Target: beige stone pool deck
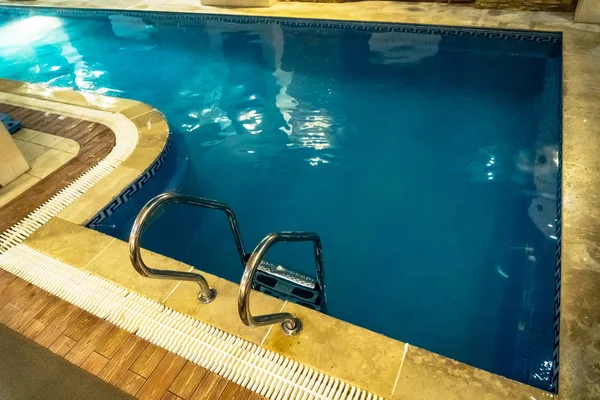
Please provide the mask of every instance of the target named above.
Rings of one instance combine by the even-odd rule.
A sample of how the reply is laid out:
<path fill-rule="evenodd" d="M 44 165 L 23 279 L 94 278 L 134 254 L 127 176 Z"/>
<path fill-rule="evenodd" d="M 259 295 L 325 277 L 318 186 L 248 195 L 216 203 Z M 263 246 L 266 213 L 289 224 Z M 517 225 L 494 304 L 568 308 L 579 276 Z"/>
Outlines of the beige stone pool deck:
<path fill-rule="evenodd" d="M 253 298 L 254 312 L 273 312 L 284 309 L 298 314 L 304 323 L 304 331 L 297 337 L 284 337 L 278 329 L 244 327 L 236 316 L 237 285 L 205 273 L 207 281 L 219 291 L 217 299 L 209 305 L 201 305 L 194 301 L 196 286 L 190 283 L 152 280 L 138 276 L 129 263 L 126 243 L 81 226 L 138 177 L 160 153 L 166 142 L 169 127 L 158 111 L 142 104 L 67 91 L 59 91 L 8 81 L 0 81 L 0 90 L 6 94 L 4 100 L 26 105 L 28 96 L 60 103 L 62 107 L 88 107 L 120 114 L 130 119 L 138 130 L 140 139 L 135 150 L 123 164 L 29 237 L 24 243 L 73 265 L 113 281 L 152 299 L 244 339 L 285 355 L 386 398 L 395 399 L 532 399 L 551 398 L 550 394 L 451 360 L 301 307 L 256 293 Z M 1 5 L 126 9 L 395 22 L 461 26 L 559 31 L 563 33 L 563 202 L 560 363 L 560 389 L 558 397 L 562 399 L 600 399 L 600 247 L 600 192 L 597 187 L 600 177 L 600 26 L 572 23 L 572 14 L 511 11 L 491 11 L 432 3 L 359 2 L 342 4 L 280 3 L 268 9 L 229 9 L 202 6 L 196 1 L 46 1 L 31 2 L 0 2 Z M 147 251 L 145 256 L 149 265 L 188 270 L 190 266 Z"/>

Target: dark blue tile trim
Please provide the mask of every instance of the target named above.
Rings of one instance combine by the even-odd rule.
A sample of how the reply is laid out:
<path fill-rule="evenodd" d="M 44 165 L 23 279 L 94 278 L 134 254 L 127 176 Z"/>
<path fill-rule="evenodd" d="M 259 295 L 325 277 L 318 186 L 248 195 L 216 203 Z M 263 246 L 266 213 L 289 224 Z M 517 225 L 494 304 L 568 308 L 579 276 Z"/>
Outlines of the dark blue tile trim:
<path fill-rule="evenodd" d="M 554 32 L 523 30 L 489 29 L 484 28 L 440 26 L 416 24 L 366 22 L 362 21 L 340 21 L 296 18 L 224 15 L 210 14 L 167 12 L 115 10 L 102 9 L 60 8 L 38 7 L 21 7 L 1 6 L 0 11 L 26 14 L 31 13 L 50 13 L 54 14 L 103 16 L 108 15 L 122 15 L 134 17 L 173 20 L 181 19 L 190 20 L 206 20 L 236 23 L 261 23 L 268 24 L 275 23 L 285 26 L 300 27 L 350 29 L 371 32 L 397 32 L 429 34 L 452 36 L 486 37 L 496 39 L 559 43 L 562 39 L 562 33 Z"/>
<path fill-rule="evenodd" d="M 122 205 L 127 201 L 149 181 L 151 177 L 153 177 L 162 166 L 171 148 L 171 138 L 170 134 L 164 148 L 152 165 L 129 186 L 125 189 L 99 212 L 85 225 L 92 228 L 112 214 Z"/>
<path fill-rule="evenodd" d="M 558 171 L 556 213 L 556 240 L 555 261 L 554 282 L 555 290 L 553 331 L 554 335 L 553 354 L 553 368 L 552 373 L 551 388 L 554 393 L 558 395 L 559 389 L 559 373 L 560 359 L 559 354 L 560 324 L 561 285 L 561 260 L 562 254 L 561 250 L 562 246 L 562 194 L 563 166 L 562 151 L 563 146 L 562 121 L 561 117 L 559 126 L 560 132 L 558 146 Z M 560 105 L 560 110 L 562 110 L 562 95 L 559 101 Z"/>

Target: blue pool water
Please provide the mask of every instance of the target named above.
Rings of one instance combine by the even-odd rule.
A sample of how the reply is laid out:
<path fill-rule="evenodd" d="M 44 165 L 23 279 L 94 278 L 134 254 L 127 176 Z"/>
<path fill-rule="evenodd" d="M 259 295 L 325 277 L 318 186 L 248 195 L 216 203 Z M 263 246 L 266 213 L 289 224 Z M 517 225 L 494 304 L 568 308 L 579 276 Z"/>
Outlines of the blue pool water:
<path fill-rule="evenodd" d="M 159 108 L 166 116 L 172 130 L 171 150 L 158 174 L 127 203 L 94 228 L 126 241 L 133 219 L 146 200 L 167 189 L 228 202 L 236 211 L 247 246 L 251 249 L 269 232 L 285 230 L 316 231 L 323 240 L 329 315 L 549 391 L 552 385 L 555 248 L 560 145 L 561 45 L 556 35 L 389 25 L 323 23 L 286 20 L 156 14 L 131 14 L 5 10 L 0 8 L 0 77 L 139 100 Z M 219 213 L 174 206 L 155 220 L 142 245 L 237 283 L 243 273 L 225 217 Z M 279 244 L 267 258 L 311 275 L 315 272 L 309 244 Z"/>

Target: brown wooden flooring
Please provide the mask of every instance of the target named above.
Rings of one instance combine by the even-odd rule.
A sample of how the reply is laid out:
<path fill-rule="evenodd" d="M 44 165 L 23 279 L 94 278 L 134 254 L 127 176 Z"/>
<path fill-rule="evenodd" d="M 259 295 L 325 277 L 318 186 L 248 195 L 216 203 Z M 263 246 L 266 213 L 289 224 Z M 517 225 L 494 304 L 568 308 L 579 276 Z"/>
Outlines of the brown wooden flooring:
<path fill-rule="evenodd" d="M 154 345 L 49 293 L 5 271 L 0 269 L 0 322 L 92 374 L 137 398 L 163 400 L 258 400 L 264 398 L 177 355 Z M 32 371 L 32 373 L 43 373 L 43 371 Z"/>
<path fill-rule="evenodd" d="M 19 221 L 54 195 L 69 184 L 81 174 L 104 158 L 112 149 L 115 144 L 115 136 L 111 129 L 101 124 L 64 116 L 59 114 L 41 111 L 0 103 L 0 112 L 9 114 L 13 119 L 21 121 L 23 127 L 71 139 L 79 143 L 80 150 L 77 156 L 4 206 L 0 208 L 0 232 L 4 231 Z"/>

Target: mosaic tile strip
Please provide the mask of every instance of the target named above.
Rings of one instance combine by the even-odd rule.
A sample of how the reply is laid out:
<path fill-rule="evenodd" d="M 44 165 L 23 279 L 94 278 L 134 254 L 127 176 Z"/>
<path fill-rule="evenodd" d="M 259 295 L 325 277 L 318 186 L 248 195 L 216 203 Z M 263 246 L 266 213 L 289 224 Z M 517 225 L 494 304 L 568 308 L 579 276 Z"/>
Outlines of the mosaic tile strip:
<path fill-rule="evenodd" d="M 396 32 L 426 34 L 449 36 L 485 37 L 492 39 L 561 43 L 563 33 L 555 32 L 493 29 L 434 26 L 430 25 L 391 23 L 381 23 L 354 21 L 339 21 L 297 18 L 223 15 L 194 13 L 127 11 L 123 10 L 37 7 L 21 7 L 1 6 L 0 11 L 11 12 L 26 14 L 36 13 L 89 16 L 119 15 L 142 18 L 148 18 L 168 20 L 215 21 L 243 24 L 253 24 L 257 23 L 270 24 L 279 24 L 283 26 L 337 29 L 351 29 L 369 32 Z"/>
<path fill-rule="evenodd" d="M 551 387 L 554 393 L 558 395 L 559 389 L 559 378 L 560 358 L 559 354 L 560 330 L 560 314 L 561 292 L 561 279 L 562 235 L 562 205 L 563 163 L 562 151 L 563 145 L 563 137 L 562 133 L 563 129 L 561 117 L 559 129 L 560 131 L 558 146 L 558 170 L 556 216 L 556 229 L 555 233 L 556 239 L 555 263 L 554 280 L 555 287 L 554 310 L 553 333 L 554 333 L 553 364 Z M 562 96 L 559 101 L 560 108 L 562 111 Z"/>
<path fill-rule="evenodd" d="M 164 164 L 165 160 L 171 149 L 171 139 L 169 135 L 166 144 L 162 151 L 152 165 L 129 186 L 124 190 L 91 219 L 86 225 L 88 227 L 94 228 L 113 213 L 124 204 L 150 180 Z"/>

